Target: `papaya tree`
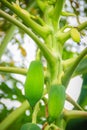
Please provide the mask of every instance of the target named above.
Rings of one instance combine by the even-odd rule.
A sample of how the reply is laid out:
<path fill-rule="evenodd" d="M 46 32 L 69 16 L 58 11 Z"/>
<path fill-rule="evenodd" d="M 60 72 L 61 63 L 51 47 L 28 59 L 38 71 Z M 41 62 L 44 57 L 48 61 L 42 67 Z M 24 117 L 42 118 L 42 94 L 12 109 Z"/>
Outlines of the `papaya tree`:
<path fill-rule="evenodd" d="M 0 128 L 2 130 L 14 130 L 18 129 L 23 130 L 65 130 L 80 129 L 87 128 L 87 111 L 86 113 L 87 107 L 87 98 L 86 100 L 87 92 L 87 51 L 86 42 L 82 42 L 82 38 L 87 38 L 86 34 L 87 32 L 87 18 L 82 22 L 80 19 L 81 12 L 80 11 L 80 5 L 82 8 L 81 2 L 72 0 L 38 0 L 34 1 L 30 0 L 1 0 L 0 3 L 1 8 L 0 11 L 1 40 L 0 49 L 0 72 L 2 81 L 0 85 L 1 95 L 1 99 L 0 103 L 1 107 Z M 14 44 L 18 43 L 18 48 L 21 52 L 22 56 L 24 62 L 26 58 L 26 49 L 23 48 L 25 34 L 31 38 L 34 42 L 36 46 L 35 57 L 29 64 L 29 66 L 25 67 L 22 65 L 17 66 L 15 62 L 12 59 L 12 55 L 8 51 L 8 43 L 13 42 Z M 80 94 L 78 98 L 77 103 L 66 91 L 70 82 L 72 78 L 77 76 L 81 76 L 83 81 Z M 14 101 L 15 99 L 21 103 L 20 107 L 14 109 L 14 107 L 10 110 L 6 108 L 5 104 L 3 102 L 3 97 L 5 100 L 8 99 Z M 13 72 L 15 74 L 23 75 L 25 77 L 25 81 L 23 82 L 12 76 Z M 65 101 L 67 101 L 73 105 L 72 111 L 65 108 Z M 9 57 L 13 62 L 7 62 L 2 60 L 3 55 Z M 76 19 L 76 25 L 69 24 L 68 19 L 72 17 L 72 24 Z M 74 47 L 78 49 L 74 52 L 69 49 Z M 16 38 L 16 34 L 20 34 L 21 40 Z M 86 17 L 86 9 L 84 6 L 84 17 Z M 83 44 L 83 49 L 79 50 L 80 45 Z M 71 11 L 67 11 L 70 5 Z M 21 84 L 23 88 L 20 90 L 19 88 Z M 86 5 L 87 1 L 83 1 Z M 10 87 L 8 82 L 6 81 L 10 81 Z"/>

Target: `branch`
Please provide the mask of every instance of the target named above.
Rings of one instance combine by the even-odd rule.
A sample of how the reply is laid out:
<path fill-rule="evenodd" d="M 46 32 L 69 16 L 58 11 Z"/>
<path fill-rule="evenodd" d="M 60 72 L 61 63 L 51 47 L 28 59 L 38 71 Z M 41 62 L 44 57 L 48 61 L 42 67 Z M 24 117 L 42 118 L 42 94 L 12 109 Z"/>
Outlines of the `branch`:
<path fill-rule="evenodd" d="M 82 29 L 87 28 L 87 21 L 86 21 L 82 23 L 77 27 L 79 31 L 84 30 Z"/>
<path fill-rule="evenodd" d="M 70 30 L 67 32 L 62 32 L 58 31 L 56 34 L 56 36 L 60 42 L 64 44 L 71 36 L 70 34 Z M 84 22 L 77 26 L 78 31 L 80 31 L 87 27 L 87 21 Z"/>
<path fill-rule="evenodd" d="M 49 28 L 46 24 L 43 26 L 40 25 L 34 21 L 31 17 L 36 17 L 34 16 L 30 16 L 32 15 L 28 13 L 30 12 L 28 12 L 20 7 L 20 6 L 14 3 L 13 4 L 13 5 L 9 3 L 9 2 L 5 0 L 1 0 L 1 1 L 4 5 L 10 9 L 12 10 L 10 11 L 12 11 L 18 15 L 23 21 L 25 24 L 26 25 L 32 29 L 33 30 L 39 35 L 43 38 L 45 38 L 50 32 Z"/>
<path fill-rule="evenodd" d="M 72 75 L 74 72 L 76 68 L 80 62 L 87 53 L 87 48 L 85 48 L 76 59 L 70 68 L 67 70 L 62 78 L 62 82 L 65 87 L 67 87 L 68 84 L 72 76 Z"/>
<path fill-rule="evenodd" d="M 56 0 L 55 7 L 53 13 L 53 21 L 55 28 L 57 28 L 59 23 L 61 13 L 63 6 L 65 0 Z"/>
<path fill-rule="evenodd" d="M 72 66 L 73 63 L 76 59 L 76 57 L 72 57 L 74 58 L 70 58 L 62 61 L 62 63 L 64 71 L 65 71 L 69 68 L 68 67 Z"/>
<path fill-rule="evenodd" d="M 81 106 L 76 102 L 67 94 L 66 95 L 66 100 L 70 102 L 70 103 L 74 105 L 74 107 L 75 107 L 79 110 L 83 110 L 83 108 L 81 108 Z"/>
<path fill-rule="evenodd" d="M 82 118 L 87 119 L 87 112 L 83 111 L 75 110 L 65 110 L 63 111 L 64 119 L 67 121 L 71 119 Z"/>
<path fill-rule="evenodd" d="M 11 26 L 9 30 L 8 30 L 0 46 L 0 60 L 6 48 L 8 43 L 12 38 L 16 29 L 16 26 L 12 25 Z"/>
<path fill-rule="evenodd" d="M 52 53 L 51 50 L 50 51 L 44 43 L 43 45 L 43 41 L 42 43 L 37 36 L 32 32 L 30 32 L 32 31 L 20 22 L 8 14 L 1 10 L 0 11 L 0 15 L 2 16 L 14 24 L 19 27 L 23 30 L 24 30 L 24 32 L 28 34 L 36 43 L 41 50 L 44 56 L 48 62 L 49 64 L 53 66 L 53 65 L 55 62 L 55 58 Z"/>
<path fill-rule="evenodd" d="M 0 71 L 3 72 L 12 73 L 25 75 L 27 74 L 27 69 L 14 67 L 4 67 L 0 66 Z"/>
<path fill-rule="evenodd" d="M 26 111 L 29 107 L 29 103 L 26 101 L 24 101 L 21 106 L 9 114 L 0 124 L 0 126 L 1 130 L 5 130 L 13 123 L 25 112 L 25 109 Z"/>
<path fill-rule="evenodd" d="M 44 1 L 40 0 L 36 0 L 37 3 L 42 12 L 44 12 L 46 8 L 46 3 Z"/>

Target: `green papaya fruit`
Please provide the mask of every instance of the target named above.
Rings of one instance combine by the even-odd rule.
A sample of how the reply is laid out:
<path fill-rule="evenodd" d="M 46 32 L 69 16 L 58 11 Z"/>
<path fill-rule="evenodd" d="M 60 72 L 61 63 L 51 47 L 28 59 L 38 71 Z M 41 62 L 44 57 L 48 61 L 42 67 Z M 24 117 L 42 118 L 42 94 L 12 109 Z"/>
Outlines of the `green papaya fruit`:
<path fill-rule="evenodd" d="M 61 115 L 59 114 L 61 114 L 64 107 L 65 99 L 65 87 L 62 85 L 54 84 L 56 85 L 52 85 L 49 91 L 48 98 L 48 106 L 49 120 L 48 118 L 49 122 L 50 122 L 54 120 L 59 116 Z"/>
<path fill-rule="evenodd" d="M 44 77 L 43 66 L 41 62 L 42 61 L 35 60 L 37 61 L 32 61 L 30 65 L 28 70 L 27 75 L 25 82 L 25 95 L 29 102 L 32 108 L 33 107 L 34 107 L 37 102 L 39 101 L 42 96 L 44 87 Z"/>
<path fill-rule="evenodd" d="M 74 41 L 78 43 L 80 42 L 80 35 L 79 31 L 75 28 L 72 28 L 70 32 L 70 34 L 73 40 Z"/>
<path fill-rule="evenodd" d="M 36 124 L 32 123 L 28 123 L 24 124 L 21 128 L 21 130 L 41 130 Z"/>

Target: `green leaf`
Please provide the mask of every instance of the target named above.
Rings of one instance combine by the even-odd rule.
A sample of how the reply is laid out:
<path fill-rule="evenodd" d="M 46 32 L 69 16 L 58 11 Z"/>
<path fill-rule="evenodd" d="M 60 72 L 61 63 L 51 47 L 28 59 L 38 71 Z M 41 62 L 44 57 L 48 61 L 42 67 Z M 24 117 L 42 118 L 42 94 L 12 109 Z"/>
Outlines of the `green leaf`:
<path fill-rule="evenodd" d="M 87 72 L 87 56 L 85 57 L 84 57 L 77 67 L 74 73 L 74 77 L 76 75 L 82 74 L 86 74 Z"/>
<path fill-rule="evenodd" d="M 6 116 L 12 111 L 13 111 L 13 109 L 9 110 L 7 108 L 4 104 L 0 102 L 0 122 L 4 119 L 5 119 Z"/>
<path fill-rule="evenodd" d="M 0 86 L 0 91 L 1 89 L 3 93 L 0 94 L 0 98 L 3 97 L 4 97 L 7 98 L 5 97 L 10 98 L 12 94 L 10 93 L 12 92 L 10 88 L 3 82 L 2 82 Z M 8 96 L 8 94 L 9 94 L 9 95 Z"/>
<path fill-rule="evenodd" d="M 78 102 L 82 108 L 83 106 L 84 110 L 87 105 L 87 74 L 86 74 L 84 75 L 83 76 L 83 81 L 80 95 L 78 101 Z"/>
<path fill-rule="evenodd" d="M 31 121 L 32 117 L 30 113 L 30 115 L 26 115 L 26 113 L 24 113 L 21 115 L 20 116 L 17 120 L 16 118 L 15 124 L 15 126 L 13 122 L 7 129 L 8 130 L 20 130 L 21 126 L 25 123 L 27 122 L 31 122 L 32 120 Z"/>
<path fill-rule="evenodd" d="M 21 90 L 16 86 L 16 83 L 14 83 L 15 82 L 17 81 L 13 81 L 13 85 L 13 88 L 10 88 L 6 83 L 2 82 L 0 86 L 0 91 L 1 89 L 2 93 L 0 93 L 0 97 L 6 98 L 6 99 L 10 98 L 12 100 L 18 100 L 22 102 L 22 100 L 23 102 L 25 98 L 22 94 Z M 17 98 L 14 98 L 14 94 L 15 96 Z"/>

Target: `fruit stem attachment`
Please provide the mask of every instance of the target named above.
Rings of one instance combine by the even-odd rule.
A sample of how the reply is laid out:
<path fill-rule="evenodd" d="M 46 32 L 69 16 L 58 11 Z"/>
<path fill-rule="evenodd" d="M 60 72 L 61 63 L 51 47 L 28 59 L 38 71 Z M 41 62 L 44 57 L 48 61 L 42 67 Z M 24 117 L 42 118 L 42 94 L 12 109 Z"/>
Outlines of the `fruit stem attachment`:
<path fill-rule="evenodd" d="M 37 104 L 35 106 L 32 116 L 32 123 L 35 123 L 36 125 L 37 115 L 37 114 L 39 110 L 39 103 L 41 102 L 37 102 Z"/>
<path fill-rule="evenodd" d="M 45 128 L 42 130 L 52 130 L 50 129 L 57 130 L 61 130 L 59 127 L 52 123 L 49 125 L 50 124 L 46 124 Z"/>

